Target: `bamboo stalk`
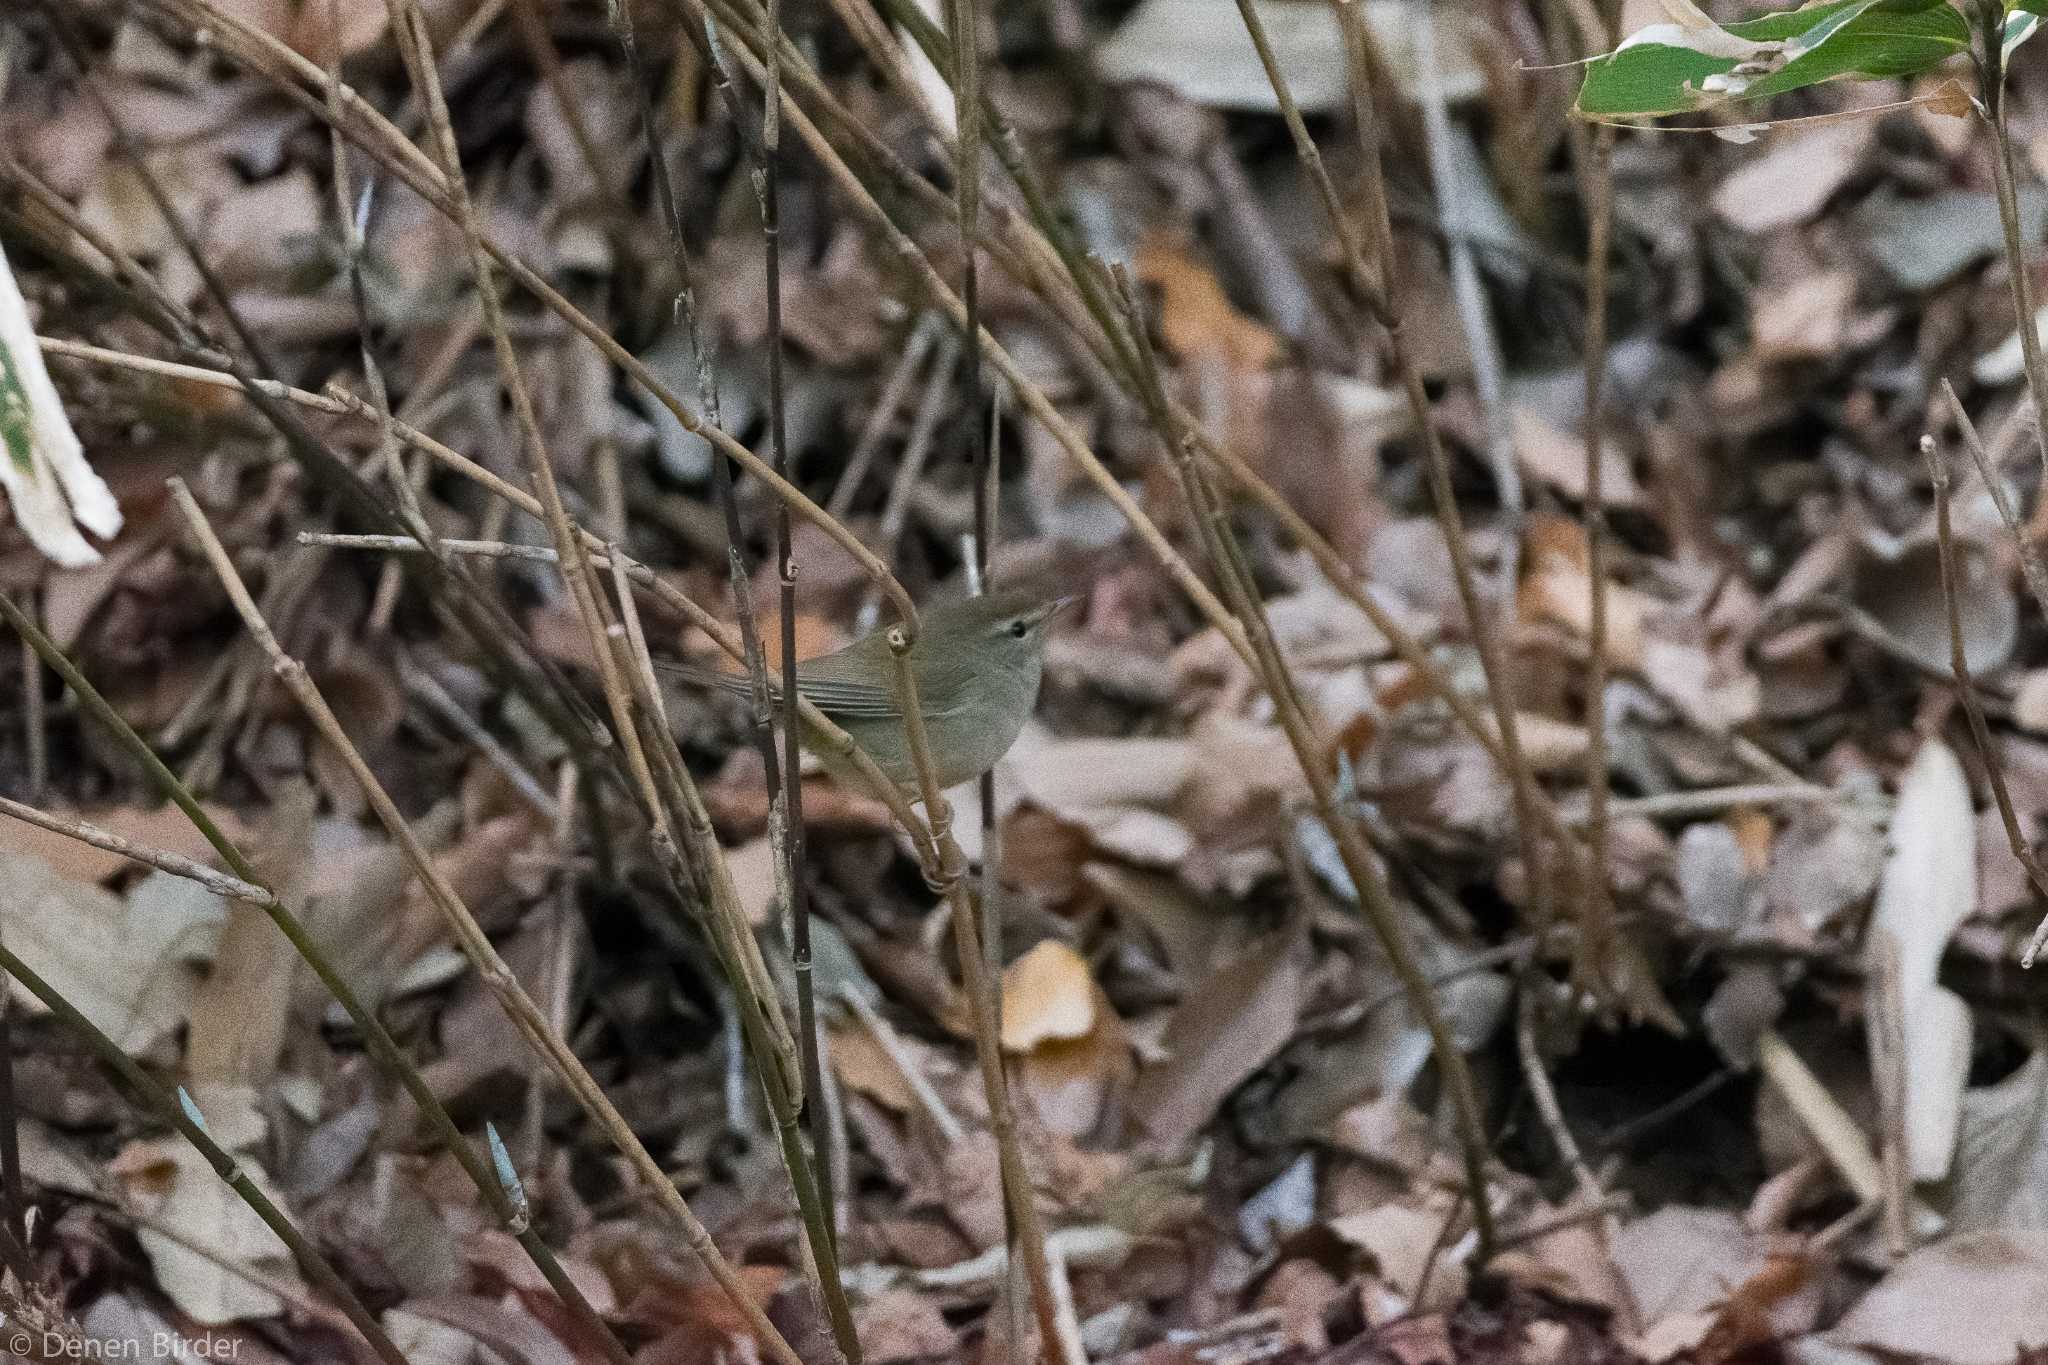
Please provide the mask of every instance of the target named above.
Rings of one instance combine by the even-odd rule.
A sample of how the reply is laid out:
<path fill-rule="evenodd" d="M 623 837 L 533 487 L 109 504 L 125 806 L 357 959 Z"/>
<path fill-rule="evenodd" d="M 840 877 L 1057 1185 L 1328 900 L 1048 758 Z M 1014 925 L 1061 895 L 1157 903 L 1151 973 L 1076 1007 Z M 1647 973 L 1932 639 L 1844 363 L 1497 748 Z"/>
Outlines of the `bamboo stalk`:
<path fill-rule="evenodd" d="M 513 1212 L 494 1179 L 422 1075 L 304 927 L 303 923 L 265 884 L 251 862 L 223 832 L 193 794 L 50 639 L 5 595 L 0 593 L 0 616 L 57 672 L 83 706 L 142 767 L 156 790 L 177 806 L 229 868 L 234 882 L 218 882 L 221 891 L 263 909 L 362 1034 L 373 1058 L 401 1084 L 500 1221 L 509 1225 Z M 517 1235 L 522 1246 L 569 1309 L 615 1361 L 624 1362 L 625 1353 L 538 1234 L 528 1230 Z M 170 855 L 151 851 L 78 821 L 58 831 L 203 883 L 222 875 Z M 30 810 L 10 802 L 5 813 L 30 820 Z M 35 811 L 33 822 L 50 828 L 58 819 Z"/>
<path fill-rule="evenodd" d="M 173 498 L 250 634 L 271 661 L 273 672 L 297 701 L 321 736 L 334 746 L 380 820 L 410 862 L 462 951 L 527 1043 L 549 1067 L 671 1218 L 763 1345 L 781 1365 L 803 1365 L 799 1357 L 756 1302 L 735 1267 L 725 1259 L 689 1205 L 511 971 L 367 765 L 300 662 L 282 649 L 203 513 L 181 480 L 171 480 Z"/>

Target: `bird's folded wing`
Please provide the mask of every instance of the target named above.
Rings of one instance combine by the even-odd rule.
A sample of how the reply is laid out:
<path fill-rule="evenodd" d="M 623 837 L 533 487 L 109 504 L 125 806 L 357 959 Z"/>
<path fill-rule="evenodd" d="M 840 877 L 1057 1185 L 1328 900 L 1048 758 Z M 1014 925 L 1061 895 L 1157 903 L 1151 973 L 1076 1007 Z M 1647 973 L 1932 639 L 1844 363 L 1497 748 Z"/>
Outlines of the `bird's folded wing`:
<path fill-rule="evenodd" d="M 799 694 L 811 701 L 829 717 L 856 719 L 896 719 L 902 714 L 892 690 L 871 684 L 847 681 L 804 678 L 800 673 L 798 683 Z"/>
<path fill-rule="evenodd" d="M 799 676 L 798 691 L 829 717 L 852 719 L 893 719 L 901 716 L 892 690 L 877 685 L 832 679 L 814 679 Z M 747 674 L 723 672 L 695 665 L 663 660 L 656 663 L 660 669 L 690 682 L 714 687 L 733 695 L 746 696 L 751 694 L 751 683 Z M 771 697 L 780 703 L 779 678 L 770 677 Z M 927 710 L 928 718 L 935 713 Z"/>

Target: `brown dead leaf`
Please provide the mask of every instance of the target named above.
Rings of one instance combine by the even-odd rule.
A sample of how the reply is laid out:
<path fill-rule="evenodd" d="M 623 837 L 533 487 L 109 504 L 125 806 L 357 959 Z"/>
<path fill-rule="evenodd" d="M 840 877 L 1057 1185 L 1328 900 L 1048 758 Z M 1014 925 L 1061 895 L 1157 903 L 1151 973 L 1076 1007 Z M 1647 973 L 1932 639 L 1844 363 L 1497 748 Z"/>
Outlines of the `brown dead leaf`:
<path fill-rule="evenodd" d="M 1755 356 L 1763 364 L 1830 358 L 1842 350 L 1848 330 L 1857 287 L 1856 274 L 1848 269 L 1803 276 L 1783 288 L 1759 290 L 1752 320 Z"/>
<path fill-rule="evenodd" d="M 303 916 L 308 928 L 365 1002 L 374 1007 L 386 998 L 409 966 L 445 937 L 445 923 L 422 887 L 416 884 L 405 850 L 346 820 L 324 819 L 315 825 L 312 879 Z M 415 832 L 432 853 L 438 869 L 452 880 L 467 903 L 489 921 L 493 898 L 502 893 L 512 849 L 531 836 L 530 810 L 489 820 L 472 839 L 442 848 L 459 814 L 453 801 L 444 803 L 415 823 Z M 504 838 L 517 830 L 518 840 Z"/>
<path fill-rule="evenodd" d="M 704 1274 L 681 1270 L 652 1239 L 645 1243 L 631 1232 L 605 1244 L 596 1259 L 610 1283 L 622 1320 L 644 1327 L 665 1327 L 699 1321 L 744 1323 L 722 1288 Z M 739 1280 L 756 1303 L 766 1306 L 788 1281 L 790 1272 L 784 1267 L 748 1263 L 737 1268 Z"/>
<path fill-rule="evenodd" d="M 853 1024 L 844 1024 L 826 1029 L 827 1051 L 837 1079 L 845 1086 L 872 1099 L 898 1114 L 908 1113 L 916 1107 L 916 1099 L 900 1069 L 883 1048 L 866 1029 Z"/>
<path fill-rule="evenodd" d="M 138 1237 L 153 1266 L 159 1285 L 184 1313 L 201 1324 L 212 1325 L 281 1313 L 286 1301 L 263 1285 L 267 1281 L 296 1287 L 299 1279 L 286 1245 L 215 1172 L 204 1156 L 181 1137 L 172 1136 L 129 1143 L 108 1167 L 130 1205 L 177 1229 L 183 1238 L 205 1249 L 203 1254 L 148 1228 L 138 1229 Z M 246 1092 L 218 1091 L 195 1094 L 214 1140 L 234 1154 L 243 1174 L 281 1209 L 288 1204 L 251 1151 L 262 1139 L 264 1126 Z"/>
<path fill-rule="evenodd" d="M 1939 545 L 1930 537 L 1919 537 L 1890 554 L 1866 553 L 1859 564 L 1854 587 L 1854 600 L 1880 622 L 1923 666 L 1943 677 L 1950 671 L 1952 643 L 1947 597 L 1942 588 Z M 2018 639 L 2019 609 L 2009 574 L 1998 565 L 1992 546 L 1958 533 L 1955 539 L 1955 561 L 1958 571 L 1957 594 L 1966 661 L 1973 673 L 1981 677 L 2001 667 L 2011 655 Z"/>
<path fill-rule="evenodd" d="M 1771 1256 L 1763 1268 L 1742 1283 L 1724 1302 L 1712 1327 L 1695 1354 L 1699 1365 L 1721 1365 L 1753 1347 L 1765 1346 L 1782 1339 L 1784 1332 L 1776 1317 L 1779 1306 L 1805 1289 L 1811 1277 L 1812 1264 L 1802 1256 L 1780 1254 Z"/>
<path fill-rule="evenodd" d="M 1564 1227 L 1523 1247 L 1513 1248 L 1498 1257 L 1488 1270 L 1513 1284 L 1524 1286 L 1559 1300 L 1595 1305 L 1620 1313 L 1629 1302 L 1629 1290 L 1618 1274 L 1616 1263 L 1598 1230 L 1582 1223 Z M 1532 1221 L 1560 1211 L 1541 1203 L 1526 1214 Z"/>
<path fill-rule="evenodd" d="M 9 890 L 0 911 L 6 942 L 36 967 L 47 982 L 100 1029 L 133 1054 L 145 1051 L 185 1021 L 198 980 L 194 964 L 210 958 L 228 909 L 220 899 L 197 884 L 156 871 L 139 883 L 125 900 L 93 884 L 64 880 L 39 859 L 26 854 L 0 854 L 0 876 Z M 35 1011 L 44 1008 L 15 981 L 8 988 Z"/>
<path fill-rule="evenodd" d="M 1521 612 L 1529 618 L 1550 622 L 1582 637 L 1591 634 L 1593 585 L 1589 570 L 1590 556 L 1582 526 L 1564 518 L 1537 514 L 1528 517 L 1524 554 L 1524 570 L 1518 599 Z M 1607 655 L 1616 667 L 1635 668 L 1643 663 L 1645 619 L 1655 604 L 1640 593 L 1610 581 L 1605 588 Z"/>
<path fill-rule="evenodd" d="M 1638 1349 L 1649 1359 L 1665 1359 L 1677 1351 L 1698 1349 L 1725 1322 L 1724 1339 L 1762 1327 L 1781 1337 L 1810 1330 L 1821 1308 L 1818 1292 L 1800 1293 L 1806 1287 L 1803 1271 L 1789 1278 L 1766 1237 L 1747 1230 L 1733 1211 L 1672 1205 L 1623 1226 L 1615 1245 L 1615 1260 L 1647 1327 Z"/>
<path fill-rule="evenodd" d="M 1139 249 L 1136 263 L 1139 280 L 1162 294 L 1159 312 L 1161 332 L 1168 350 L 1178 357 L 1191 359 L 1206 353 L 1218 353 L 1235 369 L 1263 369 L 1277 362 L 1284 350 L 1283 342 L 1271 330 L 1241 313 L 1227 296 L 1217 278 L 1206 266 L 1169 241 L 1156 237 L 1147 240 Z"/>
<path fill-rule="evenodd" d="M 1588 496 L 1585 437 L 1560 430 L 1528 407 L 1515 407 L 1511 414 L 1516 452 L 1524 469 L 1533 478 L 1551 486 L 1581 504 Z M 1601 488 L 1603 506 L 1633 508 L 1645 504 L 1646 496 L 1624 454 L 1611 439 L 1602 443 Z"/>
<path fill-rule="evenodd" d="M 208 230 L 208 258 L 226 282 L 240 284 L 277 284 L 294 264 L 293 251 L 302 249 L 321 229 L 324 204 L 321 191 L 304 168 L 295 168 L 271 179 L 230 192 L 224 199 Z"/>
<path fill-rule="evenodd" d="M 1722 219 L 1743 230 L 1758 233 L 1808 220 L 1856 172 L 1877 128 L 1874 119 L 1854 119 L 1775 138 L 1762 154 L 1741 159 L 1713 196 L 1713 208 Z"/>
<path fill-rule="evenodd" d="M 984 1130 L 976 1130 L 947 1148 L 941 1161 L 940 1185 L 946 1216 L 976 1249 L 985 1250 L 1004 1245 L 1007 1224 L 999 1172 L 999 1156 L 994 1136 Z"/>
<path fill-rule="evenodd" d="M 347 655 L 319 670 L 317 681 L 351 743 L 373 762 L 381 749 L 395 734 L 405 714 L 405 697 L 389 668 L 356 655 Z M 323 736 L 314 737 L 308 768 L 336 811 L 359 818 L 368 810 L 368 799 L 339 749 Z"/>
<path fill-rule="evenodd" d="M 1329 1229 L 1345 1244 L 1367 1255 L 1378 1278 L 1403 1301 L 1403 1312 L 1455 1306 L 1463 1297 L 1466 1285 L 1465 1271 L 1456 1262 L 1434 1264 L 1447 1219 L 1458 1211 L 1449 1209 L 1428 1210 L 1389 1202 L 1376 1208 L 1343 1215 L 1329 1222 Z M 1427 1291 L 1428 1298 L 1418 1300 L 1417 1295 Z"/>
<path fill-rule="evenodd" d="M 1542 776 L 1582 770 L 1591 738 L 1585 727 L 1535 712 L 1519 711 L 1516 717 L 1517 735 L 1525 760 L 1533 771 Z M 1489 732 L 1498 735 L 1497 726 L 1487 716 Z"/>
<path fill-rule="evenodd" d="M 298 5 L 296 16 L 289 22 L 287 42 L 301 55 L 323 67 L 370 50 L 381 42 L 388 27 L 389 10 L 381 6 L 344 4 L 328 5 L 315 2 Z"/>
<path fill-rule="evenodd" d="M 119 871 L 140 866 L 128 858 L 21 821 L 0 818 L 0 854 L 20 854 L 39 858 L 65 880 L 89 883 L 102 882 Z M 53 813 L 75 817 L 139 844 L 211 862 L 212 847 L 180 809 L 169 804 L 152 808 L 129 806 L 74 810 L 57 807 Z M 243 846 L 250 836 L 250 826 L 235 809 L 203 802 L 201 808 L 231 841 Z"/>
<path fill-rule="evenodd" d="M 1290 742 L 1279 726 L 1254 724 L 1227 714 L 1213 713 L 1203 716 L 1191 730 L 1192 760 L 1186 779 L 1173 803 L 1173 811 L 1196 837 L 1204 858 L 1250 845 L 1267 846 L 1272 842 L 1291 803 L 1306 796 L 1307 784 Z M 1192 884 L 1210 884 L 1214 878 L 1188 874 Z"/>
<path fill-rule="evenodd" d="M 231 904 L 211 971 L 193 1002 L 187 1046 L 187 1072 L 195 1082 L 260 1087 L 271 1078 L 283 1049 L 294 1000 L 293 981 L 300 961 L 291 943 L 260 908 L 239 900 Z M 257 862 L 267 881 L 289 905 L 302 906 L 311 874 L 315 797 L 309 785 L 300 781 L 287 784 L 273 806 Z"/>
<path fill-rule="evenodd" d="M 855 1309 L 855 1328 L 862 1345 L 864 1359 L 879 1365 L 903 1365 L 907 1362 L 954 1358 L 959 1350 L 959 1339 L 931 1298 L 909 1290 L 888 1290 Z"/>
<path fill-rule="evenodd" d="M 1087 828 L 1097 848 L 1143 865 L 1176 865 L 1195 851 L 1195 835 L 1181 822 L 1164 813 L 1187 784 L 1197 754 L 1192 739 L 1100 738 L 1032 741 L 1029 731 L 1006 759 L 1003 774 L 1013 780 L 1020 796 L 1064 819 Z"/>
<path fill-rule="evenodd" d="M 2032 734 L 2048 734 L 2048 668 L 2029 669 L 2020 679 L 2013 701 L 2013 721 Z"/>
<path fill-rule="evenodd" d="M 493 1300 L 475 1295 L 447 1293 L 410 1299 L 410 1317 L 443 1329 L 429 1338 L 446 1340 L 449 1330 L 458 1334 L 458 1349 L 473 1349 L 477 1354 L 456 1359 L 499 1359 L 529 1365 L 579 1365 L 579 1357 L 513 1295 Z M 654 1358 L 650 1353 L 642 1353 L 642 1362 Z"/>
<path fill-rule="evenodd" d="M 1175 878 L 1133 870 L 1114 863 L 1092 862 L 1083 869 L 1083 878 L 1131 925 L 1142 926 L 1157 942 L 1168 967 L 1188 981 L 1207 973 L 1214 948 L 1229 922 L 1219 906 L 1204 900 Z"/>
<path fill-rule="evenodd" d="M 1092 1025 L 1085 1035 L 1072 1039 L 1049 1038 L 1030 1049 L 1019 1066 L 1020 1085 L 1048 1129 L 1064 1137 L 1081 1138 L 1096 1130 L 1112 1090 L 1128 1083 L 1134 1066 L 1129 1039 L 1120 1018 L 1102 988 L 1091 983 L 1093 995 Z"/>
<path fill-rule="evenodd" d="M 1220 967 L 1186 995 L 1160 1038 L 1168 1060 L 1143 1068 L 1133 1089 L 1130 1100 L 1132 1117 L 1151 1136 L 1167 1144 L 1181 1143 L 1198 1131 L 1225 1097 L 1291 1040 L 1302 1008 L 1305 979 L 1292 934 L 1281 933 L 1255 946 Z"/>

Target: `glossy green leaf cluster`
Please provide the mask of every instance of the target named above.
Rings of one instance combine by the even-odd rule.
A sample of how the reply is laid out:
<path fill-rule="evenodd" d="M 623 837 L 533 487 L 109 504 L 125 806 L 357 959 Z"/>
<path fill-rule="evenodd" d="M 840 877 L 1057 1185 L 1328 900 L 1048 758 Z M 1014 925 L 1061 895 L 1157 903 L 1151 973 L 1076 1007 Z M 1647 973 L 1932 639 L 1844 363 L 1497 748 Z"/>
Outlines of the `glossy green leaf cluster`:
<path fill-rule="evenodd" d="M 1591 60 L 1577 102 L 1578 113 L 1595 118 L 1658 116 L 1697 111 L 1732 102 L 1757 100 L 1839 78 L 1906 77 L 1927 71 L 1968 50 L 1971 32 L 1963 15 L 1947 0 L 1830 0 L 1723 26 L 1688 27 L 1672 22 L 1640 29 L 1613 52 Z M 2048 13 L 2048 0 L 2012 0 L 2017 7 Z M 2032 18 L 2013 17 L 2030 31 Z"/>

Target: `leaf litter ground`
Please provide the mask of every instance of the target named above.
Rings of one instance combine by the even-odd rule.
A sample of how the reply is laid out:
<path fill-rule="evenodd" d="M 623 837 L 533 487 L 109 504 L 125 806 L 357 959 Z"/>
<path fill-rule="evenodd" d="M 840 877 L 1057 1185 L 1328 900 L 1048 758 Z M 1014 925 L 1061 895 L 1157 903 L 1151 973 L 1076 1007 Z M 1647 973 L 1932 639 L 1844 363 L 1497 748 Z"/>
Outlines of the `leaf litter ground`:
<path fill-rule="evenodd" d="M 1532 921 L 1504 776 L 1283 528 L 1249 505 L 1237 509 L 1276 632 L 1460 1044 L 1472 1055 L 1496 1159 L 1504 1247 L 1473 1266 L 1461 1177 L 1424 1031 L 1354 905 L 1357 894 L 1256 679 L 1039 425 L 1006 415 L 996 575 L 1082 596 L 1056 629 L 1037 718 L 997 773 L 1003 1044 L 1025 1117 L 1028 1154 L 1089 1359 L 1180 1362 L 1911 1359 L 1990 1364 L 2048 1339 L 2048 1092 L 2032 984 L 2012 963 L 2033 916 L 1957 701 L 1921 433 L 1955 468 L 1966 646 L 2024 831 L 2048 814 L 2048 653 L 1990 490 L 1964 460 L 1942 379 L 1985 435 L 2027 535 L 2041 530 L 2035 438 L 1980 127 L 1925 106 L 1775 132 L 1750 146 L 1680 133 L 1623 133 L 1602 480 L 1612 533 L 1603 698 L 1585 696 L 1592 562 L 1583 509 L 1584 212 L 1566 153 L 1570 74 L 1544 70 L 1561 6 L 1445 6 L 1427 43 L 1415 6 L 1370 0 L 1372 33 L 1398 96 L 1387 123 L 1397 259 L 1383 261 L 1457 473 L 1490 610 L 1511 624 L 1512 699 L 1537 778 L 1569 821 L 1584 814 L 1589 706 L 1605 717 L 1613 790 L 1611 895 L 1632 975 L 1590 1000 L 1571 977 L 1576 901 Z M 347 729 L 523 980 L 694 1203 L 779 1327 L 822 1351 L 768 1122 L 732 1042 L 733 1004 L 701 939 L 677 929 L 643 851 L 561 776 L 566 759 L 544 725 L 381 557 L 297 542 L 341 520 L 286 463 L 254 408 L 192 378 L 78 358 L 52 360 L 94 463 L 127 523 L 98 566 L 53 572 L 17 533 L 3 542 L 4 573 L 49 631 L 255 850 L 461 1122 L 504 1135 L 540 1228 L 639 1360 L 751 1360 L 750 1331 L 546 1079 L 444 930 L 335 753 L 307 732 L 174 524 L 162 481 L 181 473 L 197 491 Z M 996 9 L 987 23 L 989 93 L 1049 174 L 1062 212 L 1104 258 L 1129 261 L 1177 397 L 1228 440 L 1476 700 L 1484 687 L 1414 435 L 1231 6 L 1150 0 Z M 576 1361 L 597 1356 L 276 934 L 248 909 L 17 822 L 1 824 L 6 942 L 159 1074 L 180 1081 L 242 1166 L 295 1214 L 414 1360 Z M 1004 1270 L 1004 1218 L 968 1013 L 934 901 L 890 833 L 886 811 L 823 780 L 805 782 L 832 1166 L 841 1176 L 842 1247 L 867 1357 L 875 1362 L 1011 1358 L 1022 1289 Z M 92 1337 L 150 1342 L 161 1332 L 245 1360 L 341 1359 L 346 1325 L 179 1139 L 149 1125 L 53 1021 L 16 1011 L 17 1118 L 38 1293 Z M 599 6 L 428 5 L 477 202 L 493 231 L 688 393 L 630 78 Z M 958 591 L 962 535 L 973 524 L 956 345 L 809 158 L 786 165 L 787 420 L 799 484 L 842 509 L 917 593 Z M 295 384 L 364 384 L 332 199 L 329 143 L 315 120 L 152 9 L 86 6 L 89 58 L 242 313 Z M 545 314 L 513 313 L 537 401 L 577 514 L 701 600 L 729 604 L 707 448 Z M 365 220 L 371 340 L 400 417 L 513 479 L 517 434 L 501 405 L 457 233 L 398 186 L 379 182 Z M 760 244 L 739 138 L 668 15 L 640 14 L 660 125 L 714 338 L 724 420 L 751 443 L 768 403 Z M 40 18 L 0 22 L 10 58 L 0 119 L 11 155 L 75 207 L 84 224 L 216 321 L 201 280 Z M 5 685 L 7 793 L 196 856 L 204 850 L 45 673 Z M 1028 373 L 1083 424 L 1131 492 L 1192 557 L 1199 543 L 1154 437 L 1041 297 L 989 265 L 984 318 Z M 760 766 L 742 712 L 698 694 L 667 699 L 771 958 L 784 951 Z M 30 204 L 2 223 L 40 333 L 133 355 L 176 358 L 132 307 L 67 267 L 83 239 Z M 1339 38 L 1321 5 L 1260 0 L 1312 129 L 1347 193 L 1358 172 Z M 891 148 L 946 184 L 918 115 L 876 77 L 835 17 L 805 6 L 788 16 L 831 87 Z M 834 648 L 879 618 L 858 568 L 801 527 L 798 650 Z M 569 597 L 544 565 L 479 564 L 543 652 L 581 677 L 591 660 Z M 537 522 L 422 464 L 415 483 L 440 535 L 542 543 Z M 406 90 L 380 9 L 342 6 L 341 73 L 394 117 Z M 2024 180 L 2048 171 L 2048 85 L 2024 57 L 2012 101 Z M 1787 97 L 1775 115 L 1897 105 L 1946 76 L 1827 87 Z M 322 6 L 239 0 L 230 12 L 325 62 Z M 773 601 L 763 490 L 740 487 L 758 601 Z M 312 414 L 320 436 L 377 469 L 373 424 Z M 985 853 L 977 795 L 956 792 L 962 842 Z M 676 620 L 650 622 L 659 649 L 701 649 Z M 1462 299 L 1450 247 L 1470 252 L 1480 292 Z"/>

